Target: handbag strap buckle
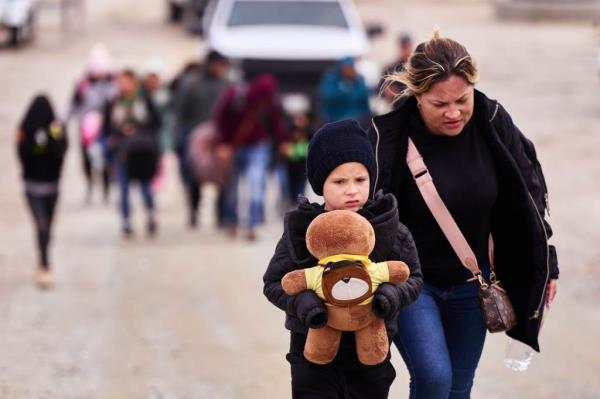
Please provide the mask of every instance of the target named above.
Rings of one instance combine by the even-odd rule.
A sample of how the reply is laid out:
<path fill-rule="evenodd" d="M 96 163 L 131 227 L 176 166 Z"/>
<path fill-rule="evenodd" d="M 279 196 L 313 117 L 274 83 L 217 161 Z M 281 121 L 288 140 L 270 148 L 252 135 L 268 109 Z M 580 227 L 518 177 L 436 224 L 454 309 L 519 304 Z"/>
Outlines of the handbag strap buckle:
<path fill-rule="evenodd" d="M 475 274 L 474 273 L 473 277 L 467 280 L 469 282 L 477 281 L 479 285 L 482 289 L 485 289 L 489 287 L 489 284 L 486 282 L 484 277 L 482 273 L 480 272 Z"/>
<path fill-rule="evenodd" d="M 493 284 L 499 283 L 499 280 L 497 280 L 497 277 L 494 271 L 492 270 L 490 273 L 489 281 Z"/>

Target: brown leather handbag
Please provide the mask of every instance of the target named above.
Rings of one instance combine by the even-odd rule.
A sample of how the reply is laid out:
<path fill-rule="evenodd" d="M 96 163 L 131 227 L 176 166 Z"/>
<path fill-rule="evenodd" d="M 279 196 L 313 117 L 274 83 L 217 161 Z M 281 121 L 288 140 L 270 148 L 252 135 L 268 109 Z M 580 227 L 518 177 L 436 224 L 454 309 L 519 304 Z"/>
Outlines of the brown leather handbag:
<path fill-rule="evenodd" d="M 515 312 L 509 297 L 505 290 L 497 279 L 492 266 L 489 282 L 486 282 L 481 273 L 474 276 L 472 280 L 476 280 L 479 285 L 478 295 L 483 318 L 489 332 L 493 333 L 507 331 L 516 326 L 517 320 Z"/>
<path fill-rule="evenodd" d="M 491 278 L 487 282 L 477 264 L 476 257 L 458 226 L 439 195 L 422 157 L 410 137 L 408 143 L 407 164 L 428 207 L 461 262 L 474 276 L 467 281 L 476 281 L 479 285 L 478 294 L 483 318 L 487 328 L 490 333 L 507 331 L 516 326 L 517 320 L 515 312 L 509 297 L 497 279 L 494 271 L 493 248 L 493 241 L 491 235 L 489 241 Z"/>

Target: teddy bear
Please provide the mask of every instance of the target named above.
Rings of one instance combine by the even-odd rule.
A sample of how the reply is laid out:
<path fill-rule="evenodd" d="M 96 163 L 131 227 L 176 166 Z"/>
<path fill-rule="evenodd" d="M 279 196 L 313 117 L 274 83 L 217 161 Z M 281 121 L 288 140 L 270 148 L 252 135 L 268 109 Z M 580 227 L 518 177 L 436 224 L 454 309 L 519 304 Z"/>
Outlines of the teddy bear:
<path fill-rule="evenodd" d="M 356 350 L 360 362 L 366 365 L 375 365 L 384 361 L 389 350 L 389 343 L 384 320 L 376 316 L 372 309 L 373 294 L 381 283 L 400 283 L 407 280 L 410 272 L 408 266 L 403 261 L 372 262 L 368 256 L 373 250 L 375 245 L 375 233 L 370 223 L 358 213 L 346 210 L 333 210 L 319 215 L 309 225 L 306 234 L 306 243 L 308 251 L 319 261 L 316 266 L 287 273 L 282 280 L 283 290 L 289 295 L 295 295 L 307 289 L 313 290 L 325 302 L 328 312 L 327 324 L 323 327 L 317 329 L 309 328 L 304 351 L 305 358 L 314 364 L 328 364 L 334 359 L 338 351 L 342 331 L 354 331 Z"/>

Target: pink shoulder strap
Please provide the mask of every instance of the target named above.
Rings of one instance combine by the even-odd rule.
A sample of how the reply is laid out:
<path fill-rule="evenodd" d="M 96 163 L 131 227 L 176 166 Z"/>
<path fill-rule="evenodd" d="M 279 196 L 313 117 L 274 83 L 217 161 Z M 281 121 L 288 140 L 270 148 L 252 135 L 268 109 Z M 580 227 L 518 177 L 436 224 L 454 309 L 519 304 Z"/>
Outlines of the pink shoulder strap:
<path fill-rule="evenodd" d="M 426 204 L 455 252 L 463 265 L 475 275 L 481 273 L 475 255 L 437 191 L 432 178 L 421 155 L 412 140 L 409 137 L 408 141 L 407 164 L 414 178 L 418 188 Z"/>

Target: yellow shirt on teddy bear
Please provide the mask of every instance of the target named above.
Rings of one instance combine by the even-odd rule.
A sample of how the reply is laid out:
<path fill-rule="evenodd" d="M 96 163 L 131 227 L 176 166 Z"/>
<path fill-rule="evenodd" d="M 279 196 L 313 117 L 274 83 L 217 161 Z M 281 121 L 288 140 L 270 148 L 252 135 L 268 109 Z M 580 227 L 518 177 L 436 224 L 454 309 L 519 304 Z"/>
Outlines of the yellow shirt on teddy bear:
<path fill-rule="evenodd" d="M 347 254 L 341 254 L 328 257 L 320 260 L 317 266 L 310 268 L 304 269 L 306 278 L 307 288 L 313 290 L 321 299 L 325 300 L 322 284 L 322 277 L 325 269 L 325 265 L 332 262 L 337 262 L 345 260 L 361 262 L 366 268 L 372 281 L 372 292 L 374 292 L 381 283 L 389 282 L 389 270 L 386 262 L 382 262 L 374 263 L 366 256 Z M 364 305 L 373 302 L 373 295 L 359 304 Z M 331 306 L 328 302 L 325 304 Z"/>

